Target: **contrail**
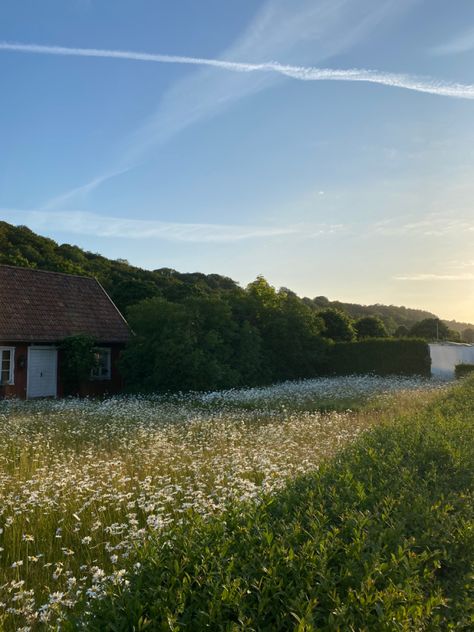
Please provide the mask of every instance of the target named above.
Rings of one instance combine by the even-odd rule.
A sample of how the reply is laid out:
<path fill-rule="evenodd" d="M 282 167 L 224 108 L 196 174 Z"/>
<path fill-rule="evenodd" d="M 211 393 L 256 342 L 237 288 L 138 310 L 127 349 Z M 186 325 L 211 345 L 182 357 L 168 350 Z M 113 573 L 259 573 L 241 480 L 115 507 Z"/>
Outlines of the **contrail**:
<path fill-rule="evenodd" d="M 335 69 L 286 65 L 273 61 L 258 64 L 235 62 L 215 59 L 128 51 L 110 50 L 87 48 L 76 48 L 30 44 L 0 42 L 0 50 L 16 52 L 65 56 L 96 57 L 159 63 L 180 64 L 214 67 L 234 72 L 246 73 L 255 72 L 271 72 L 280 74 L 294 79 L 306 81 L 352 81 L 373 83 L 441 96 L 465 99 L 474 99 L 474 84 L 453 83 L 411 75 L 385 72 L 365 69 Z"/>

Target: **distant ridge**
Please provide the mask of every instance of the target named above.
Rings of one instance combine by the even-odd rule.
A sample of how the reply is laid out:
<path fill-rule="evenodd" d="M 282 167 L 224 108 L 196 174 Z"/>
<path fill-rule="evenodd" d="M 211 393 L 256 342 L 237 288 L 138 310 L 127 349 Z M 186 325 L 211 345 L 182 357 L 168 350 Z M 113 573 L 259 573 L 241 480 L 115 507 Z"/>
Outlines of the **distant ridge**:
<path fill-rule="evenodd" d="M 239 284 L 228 277 L 217 274 L 189 273 L 181 273 L 169 268 L 162 268 L 154 271 L 146 270 L 131 265 L 125 260 L 112 260 L 98 254 L 85 251 L 77 246 L 66 244 L 60 245 L 51 239 L 40 236 L 24 226 L 15 226 L 0 220 L 0 264 L 4 264 L 94 277 L 99 280 L 121 311 L 126 312 L 127 308 L 143 299 L 161 295 L 171 301 L 178 301 L 192 295 L 235 292 L 239 290 Z M 437 316 L 427 311 L 390 305 L 363 305 L 338 301 L 330 301 L 327 297 L 319 296 L 315 298 L 302 298 L 304 302 L 313 306 L 318 310 L 330 307 L 339 308 L 355 319 L 370 315 L 379 316 L 384 322 L 388 331 L 392 334 L 400 325 L 409 328 L 418 321 Z M 474 328 L 472 324 L 449 320 L 444 320 L 450 328 L 460 332 L 468 328 Z"/>

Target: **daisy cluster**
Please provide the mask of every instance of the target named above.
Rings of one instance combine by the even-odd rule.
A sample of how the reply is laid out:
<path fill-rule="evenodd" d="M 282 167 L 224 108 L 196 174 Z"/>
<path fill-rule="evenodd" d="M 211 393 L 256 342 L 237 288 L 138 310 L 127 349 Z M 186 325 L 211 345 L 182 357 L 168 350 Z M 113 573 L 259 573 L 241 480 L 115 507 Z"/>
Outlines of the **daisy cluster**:
<path fill-rule="evenodd" d="M 65 613 L 79 602 L 100 598 L 109 583 L 126 587 L 128 574 L 133 571 L 136 547 L 185 518 L 190 510 L 209 517 L 234 502 L 257 501 L 264 494 L 276 492 L 290 479 L 310 471 L 379 420 L 378 411 L 321 413 L 310 408 L 319 401 L 425 392 L 442 387 L 429 380 L 398 378 L 351 377 L 286 383 L 266 388 L 168 396 L 118 397 L 102 400 L 0 401 L 0 627 L 11 630 L 57 629 Z"/>

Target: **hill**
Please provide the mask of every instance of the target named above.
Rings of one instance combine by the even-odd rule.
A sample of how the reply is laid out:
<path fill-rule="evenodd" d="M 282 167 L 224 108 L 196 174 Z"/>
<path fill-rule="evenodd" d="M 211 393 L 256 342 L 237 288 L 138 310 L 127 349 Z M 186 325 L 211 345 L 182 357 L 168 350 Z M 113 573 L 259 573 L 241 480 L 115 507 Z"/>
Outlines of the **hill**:
<path fill-rule="evenodd" d="M 366 305 L 342 302 L 337 300 L 332 301 L 323 296 L 312 299 L 305 299 L 313 304 L 319 309 L 333 308 L 342 310 L 355 320 L 367 316 L 378 316 L 384 323 L 388 332 L 393 333 L 398 327 L 403 326 L 409 329 L 417 322 L 429 318 L 438 318 L 435 314 L 422 309 L 407 308 L 403 306 L 385 305 L 380 304 Z M 456 321 L 449 321 L 450 328 L 460 332 L 470 325 L 457 323 Z"/>
<path fill-rule="evenodd" d="M 177 301 L 187 296 L 218 292 L 234 291 L 239 285 L 231 279 L 217 274 L 183 273 L 167 268 L 151 271 L 132 266 L 125 260 L 112 260 L 95 253 L 87 252 L 76 246 L 65 244 L 60 245 L 51 239 L 38 235 L 25 226 L 16 227 L 0 220 L 0 264 L 20 266 L 96 277 L 105 288 L 119 308 L 124 312 L 132 305 L 146 298 L 161 296 L 172 301 Z"/>
<path fill-rule="evenodd" d="M 97 277 L 121 310 L 126 312 L 129 307 L 144 299 L 158 296 L 178 302 L 185 297 L 214 294 L 220 294 L 239 291 L 239 284 L 227 277 L 218 274 L 184 273 L 168 268 L 163 268 L 151 271 L 132 266 L 125 260 L 112 260 L 98 254 L 89 252 L 71 244 L 58 244 L 54 240 L 40 236 L 24 226 L 16 226 L 0 221 L 0 263 Z M 388 331 L 392 334 L 400 326 L 410 327 L 415 323 L 427 318 L 435 318 L 434 314 L 424 310 L 382 304 L 364 305 L 332 301 L 325 297 L 319 296 L 315 298 L 303 298 L 305 303 L 314 307 L 318 311 L 331 306 L 342 310 L 355 319 L 371 315 L 379 316 L 383 321 Z M 452 321 L 445 321 L 450 328 L 460 332 L 474 325 Z"/>

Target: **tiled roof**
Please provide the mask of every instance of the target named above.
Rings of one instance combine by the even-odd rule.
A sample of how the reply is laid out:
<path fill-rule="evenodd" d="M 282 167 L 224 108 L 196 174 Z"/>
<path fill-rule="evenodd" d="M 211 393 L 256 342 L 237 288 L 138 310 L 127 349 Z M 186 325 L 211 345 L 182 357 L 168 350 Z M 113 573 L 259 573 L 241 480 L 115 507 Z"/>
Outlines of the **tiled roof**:
<path fill-rule="evenodd" d="M 130 331 L 124 319 L 99 282 L 92 278 L 53 272 L 41 271 L 25 268 L 0 265 L 0 341 L 7 342 L 21 341 L 26 342 L 45 343 L 58 342 L 67 336 L 81 334 L 90 335 L 100 343 L 126 342 L 130 337 Z"/>

